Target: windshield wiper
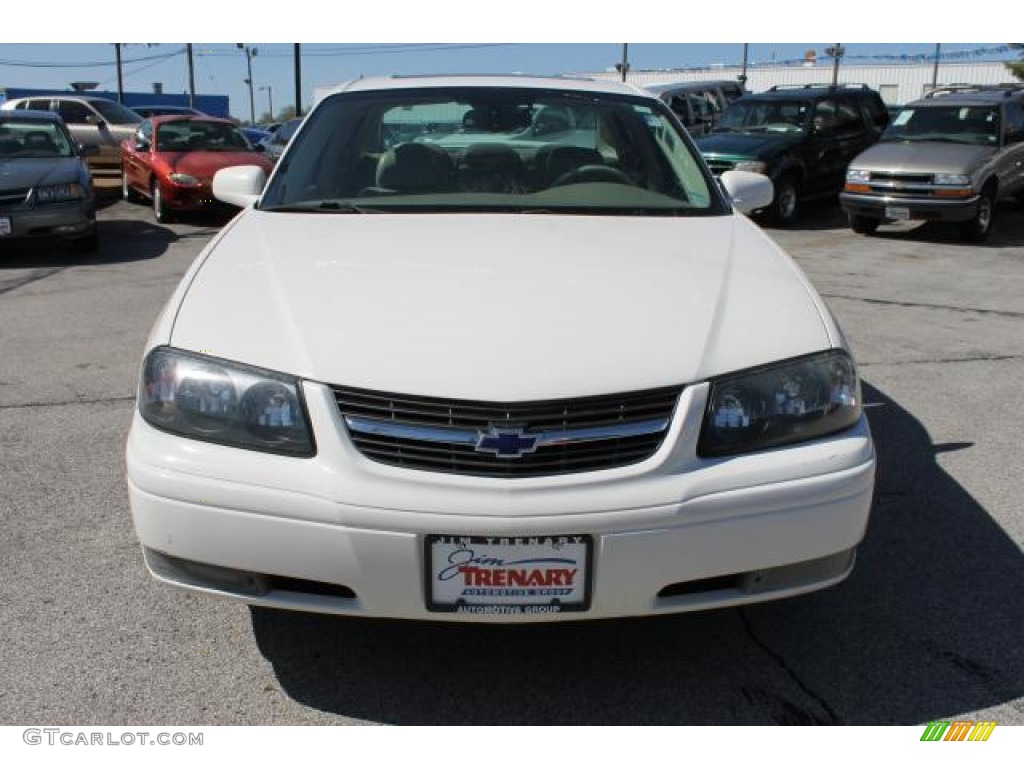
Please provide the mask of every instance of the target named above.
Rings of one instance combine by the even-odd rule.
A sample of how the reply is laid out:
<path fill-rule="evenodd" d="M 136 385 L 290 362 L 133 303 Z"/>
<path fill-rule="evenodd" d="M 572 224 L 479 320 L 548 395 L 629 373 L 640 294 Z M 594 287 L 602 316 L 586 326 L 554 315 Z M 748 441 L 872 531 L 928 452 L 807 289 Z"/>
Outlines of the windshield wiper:
<path fill-rule="evenodd" d="M 361 214 L 384 213 L 380 209 L 368 208 L 351 203 L 343 203 L 336 201 L 326 200 L 306 203 L 265 207 L 259 209 L 271 212 L 331 213 L 356 213 Z"/>

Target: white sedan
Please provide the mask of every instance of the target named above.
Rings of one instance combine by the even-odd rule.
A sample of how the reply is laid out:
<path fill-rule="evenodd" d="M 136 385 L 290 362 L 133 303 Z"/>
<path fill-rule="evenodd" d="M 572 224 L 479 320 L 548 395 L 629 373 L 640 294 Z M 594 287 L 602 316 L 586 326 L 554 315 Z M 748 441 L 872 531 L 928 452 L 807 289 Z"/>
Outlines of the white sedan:
<path fill-rule="evenodd" d="M 245 208 L 195 260 L 149 336 L 126 455 L 132 515 L 149 571 L 160 581 L 253 604 L 369 617 L 516 622 L 639 616 L 741 604 L 796 595 L 837 583 L 849 574 L 867 525 L 876 460 L 849 346 L 831 313 L 793 261 L 742 214 L 771 202 L 771 182 L 754 174 L 724 173 L 720 188 L 674 116 L 653 95 L 624 84 L 579 78 L 470 77 L 365 79 L 339 87 L 308 115 L 268 182 L 255 166 L 222 170 L 213 182 L 216 196 Z"/>

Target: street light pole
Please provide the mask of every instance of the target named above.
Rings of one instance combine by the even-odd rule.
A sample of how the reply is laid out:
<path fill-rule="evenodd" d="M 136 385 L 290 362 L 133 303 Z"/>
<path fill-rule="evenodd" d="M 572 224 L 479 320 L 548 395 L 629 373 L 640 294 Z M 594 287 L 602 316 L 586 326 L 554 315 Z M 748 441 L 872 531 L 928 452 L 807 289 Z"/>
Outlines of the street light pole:
<path fill-rule="evenodd" d="M 270 116 L 270 121 L 274 123 L 275 117 L 275 113 L 273 107 L 272 89 L 272 85 L 267 85 L 265 86 L 260 86 L 259 90 L 263 91 L 267 91 L 268 95 L 269 110 Z"/>
<path fill-rule="evenodd" d="M 189 89 L 189 108 L 195 108 L 195 86 L 194 75 L 193 52 L 193 48 L 191 43 L 186 44 Z"/>
<path fill-rule="evenodd" d="M 295 113 L 297 117 L 302 116 L 303 112 L 301 102 L 301 57 L 300 44 L 295 43 L 293 48 L 294 66 L 295 90 Z"/>
<path fill-rule="evenodd" d="M 122 44 L 118 43 L 115 43 L 117 75 L 118 102 L 123 104 L 124 98 L 122 62 Z"/>
<path fill-rule="evenodd" d="M 252 58 L 257 55 L 258 49 L 248 46 L 243 43 L 239 43 L 235 46 L 243 50 L 246 56 L 248 77 L 243 81 L 248 85 L 250 102 L 250 124 L 255 125 L 254 88 L 252 74 Z"/>
<path fill-rule="evenodd" d="M 838 75 L 841 58 L 845 55 L 845 48 L 840 44 L 835 44 L 837 45 L 825 49 L 826 54 L 833 57 L 834 62 L 833 64 L 832 87 L 835 88 L 838 86 Z"/>

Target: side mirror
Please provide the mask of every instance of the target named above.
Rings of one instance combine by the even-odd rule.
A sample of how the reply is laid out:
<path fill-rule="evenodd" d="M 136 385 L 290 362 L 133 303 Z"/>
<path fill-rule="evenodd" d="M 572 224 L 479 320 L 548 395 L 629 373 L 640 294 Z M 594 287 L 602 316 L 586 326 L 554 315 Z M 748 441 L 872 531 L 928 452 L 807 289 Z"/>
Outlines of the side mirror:
<path fill-rule="evenodd" d="M 768 177 L 761 174 L 744 171 L 733 171 L 725 171 L 720 178 L 721 184 L 736 210 L 742 213 L 747 214 L 770 205 L 774 198 L 774 185 Z"/>
<path fill-rule="evenodd" d="M 266 181 L 266 174 L 262 167 L 254 165 L 243 165 L 226 168 L 219 171 L 214 176 L 212 186 L 214 197 L 224 202 L 244 208 L 253 204 L 258 200 Z"/>
<path fill-rule="evenodd" d="M 135 139 L 133 144 L 136 151 L 141 152 L 149 151 L 150 147 L 150 142 L 143 140 Z"/>
<path fill-rule="evenodd" d="M 105 125 L 105 121 L 101 118 L 92 114 L 86 115 L 86 123 L 90 125 L 100 126 Z"/>
<path fill-rule="evenodd" d="M 78 144 L 78 150 L 80 157 L 90 157 L 98 155 L 100 152 L 100 147 L 92 144 L 84 145 Z"/>

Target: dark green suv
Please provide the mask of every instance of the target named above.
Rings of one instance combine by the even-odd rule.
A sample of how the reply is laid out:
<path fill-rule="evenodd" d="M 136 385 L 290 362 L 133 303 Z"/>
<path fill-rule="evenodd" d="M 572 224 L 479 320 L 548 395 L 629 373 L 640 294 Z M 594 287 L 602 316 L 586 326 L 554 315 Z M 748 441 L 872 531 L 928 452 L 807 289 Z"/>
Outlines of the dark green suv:
<path fill-rule="evenodd" d="M 813 86 L 777 87 L 765 92 L 744 97 L 736 101 L 722 114 L 711 134 L 697 139 L 696 143 L 709 166 L 716 175 L 728 170 L 746 170 L 770 176 L 775 188 L 773 204 L 765 212 L 775 224 L 788 225 L 797 220 L 804 200 L 837 194 L 843 187 L 846 169 L 851 159 L 876 141 L 889 123 L 889 114 L 879 94 L 866 86 Z"/>

